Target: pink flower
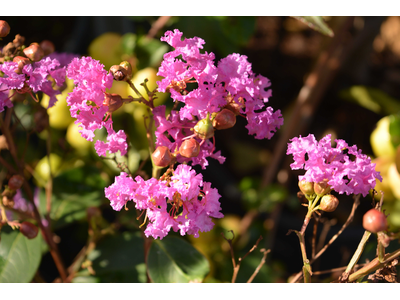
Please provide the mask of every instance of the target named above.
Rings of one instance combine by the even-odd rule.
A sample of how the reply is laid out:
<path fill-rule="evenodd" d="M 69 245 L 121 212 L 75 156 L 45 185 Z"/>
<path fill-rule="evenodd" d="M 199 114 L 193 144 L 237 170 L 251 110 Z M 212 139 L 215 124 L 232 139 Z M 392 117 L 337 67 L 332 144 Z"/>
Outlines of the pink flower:
<path fill-rule="evenodd" d="M 371 159 L 367 156 L 361 153 L 361 150 L 357 150 L 356 144 L 350 147 L 344 140 L 337 139 L 335 148 L 331 148 L 331 136 L 327 135 L 318 142 L 316 141 L 314 136 L 311 134 L 306 137 L 293 138 L 291 143 L 288 143 L 288 149 L 286 154 L 292 154 L 295 162 L 290 165 L 292 169 L 300 169 L 304 168 L 306 172 L 303 176 L 299 176 L 299 180 L 305 180 L 309 182 L 319 182 L 327 179 L 330 187 L 340 194 L 361 194 L 365 197 L 371 189 L 375 188 L 376 179 L 382 180 L 380 173 L 375 170 L 375 164 L 371 163 Z"/>

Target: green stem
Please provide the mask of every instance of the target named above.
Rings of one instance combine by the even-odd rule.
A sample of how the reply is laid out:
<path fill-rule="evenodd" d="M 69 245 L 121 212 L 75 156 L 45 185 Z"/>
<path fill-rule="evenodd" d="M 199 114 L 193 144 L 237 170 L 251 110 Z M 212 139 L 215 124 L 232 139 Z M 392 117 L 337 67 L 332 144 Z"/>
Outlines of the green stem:
<path fill-rule="evenodd" d="M 303 233 L 296 231 L 295 232 L 299 239 L 302 256 L 303 262 L 303 271 L 304 281 L 305 283 L 309 283 L 311 282 L 311 278 L 312 272 L 310 263 L 307 257 L 305 243 L 304 237 L 304 233 Z"/>

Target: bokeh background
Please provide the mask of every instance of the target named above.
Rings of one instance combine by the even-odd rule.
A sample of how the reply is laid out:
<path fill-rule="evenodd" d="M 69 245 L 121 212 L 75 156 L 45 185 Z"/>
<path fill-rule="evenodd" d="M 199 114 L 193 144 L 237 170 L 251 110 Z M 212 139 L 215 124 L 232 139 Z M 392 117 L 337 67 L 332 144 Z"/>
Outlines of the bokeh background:
<path fill-rule="evenodd" d="M 9 17 L 5 18 L 12 29 L 10 37 L 18 33 L 26 37 L 26 45 L 48 39 L 54 43 L 57 51 L 91 56 L 101 61 L 107 68 L 124 60 L 129 60 L 134 67 L 138 83 L 146 77 L 155 84 L 157 70 L 163 55 L 170 48 L 158 40 L 166 30 L 180 29 L 185 37 L 198 36 L 205 40 L 204 51 L 216 53 L 216 61 L 232 53 L 246 54 L 254 72 L 271 79 L 273 95 L 268 104 L 282 111 L 285 122 L 271 140 L 257 140 L 248 135 L 245 120 L 239 117 L 234 128 L 216 133 L 216 147 L 227 158 L 224 165 L 210 159 L 207 170 L 195 169 L 221 193 L 221 206 L 225 218 L 215 221 L 216 225 L 212 232 L 201 233 L 199 238 L 185 237 L 210 261 L 211 269 L 206 282 L 230 282 L 232 275 L 232 264 L 228 244 L 221 234 L 231 237 L 230 229 L 235 233 L 234 246 L 236 258 L 244 256 L 252 247 L 259 237 L 263 237 L 257 248 L 243 260 L 236 282 L 246 282 L 261 261 L 260 248 L 271 249 L 266 262 L 253 282 L 286 282 L 290 276 L 301 270 L 302 262 L 298 239 L 295 234 L 287 234 L 290 229 L 300 230 L 306 211 L 297 196 L 297 176 L 302 173 L 290 171 L 291 157 L 286 156 L 286 146 L 291 138 L 312 133 L 318 140 L 330 132 L 333 138 L 345 139 L 349 145 L 354 145 L 377 161 L 377 167 L 387 183 L 379 188 L 385 191 L 385 207 L 389 213 L 390 228 L 395 231 L 400 227 L 400 181 L 397 148 L 399 141 L 398 113 L 400 108 L 400 17 L 324 17 L 325 21 L 334 33 L 333 37 L 321 33 L 292 17 L 129 17 Z M 60 174 L 75 167 L 85 168 L 82 179 L 82 189 L 95 193 L 95 197 L 80 199 L 89 203 L 71 208 L 72 217 L 68 219 L 60 209 L 53 214 L 55 220 L 53 224 L 61 253 L 68 267 L 88 240 L 88 219 L 86 215 L 88 207 L 98 206 L 105 228 L 112 228 L 114 232 L 98 242 L 97 251 L 111 260 L 116 256 L 131 257 L 129 241 L 117 237 L 138 231 L 135 210 L 113 212 L 102 190 L 111 183 L 119 172 L 112 160 L 102 160 L 93 151 L 93 145 L 82 140 L 68 117 L 67 106 L 59 107 L 50 114 L 51 137 L 44 135 L 32 138 L 27 160 L 45 182 L 46 156 L 46 139 L 51 138 L 54 167 Z M 322 271 L 347 265 L 363 234 L 362 215 L 372 207 L 372 196 L 363 197 L 352 222 L 329 249 L 313 265 L 313 271 Z M 131 105 L 112 116 L 117 129 L 127 130 L 132 145 L 128 163 L 133 173 L 148 156 L 148 147 L 143 124 L 144 107 Z M 349 215 L 353 202 L 352 196 L 337 195 L 341 203 L 335 212 L 322 214 L 318 230 L 317 248 L 329 240 L 341 227 Z M 96 275 L 91 275 L 81 269 L 76 281 L 119 282 L 142 282 L 146 279 L 140 266 L 134 276 L 115 263 L 113 268 L 95 265 Z M 44 250 L 39 270 L 33 281 L 53 282 L 59 276 L 49 253 Z M 361 260 L 375 258 L 376 238 L 372 237 Z M 340 273 L 331 273 L 313 278 L 319 282 L 336 280 Z M 113 92 L 126 95 L 130 93 L 125 86 L 115 84 Z M 311 252 L 312 223 L 306 234 L 307 247 Z M 171 106 L 171 99 L 167 96 L 160 96 L 159 102 Z M 68 190 L 63 177 L 55 191 Z M 21 104 L 15 111 L 22 115 L 27 113 Z M 143 169 L 149 174 L 151 165 L 148 161 Z M 23 145 L 24 139 L 22 134 L 16 136 Z M 94 183 L 88 180 L 95 173 Z M 394 249 L 398 248 L 397 242 L 392 242 Z M 40 186 L 36 177 L 31 180 Z M 57 194 L 57 200 L 62 201 L 63 197 Z"/>

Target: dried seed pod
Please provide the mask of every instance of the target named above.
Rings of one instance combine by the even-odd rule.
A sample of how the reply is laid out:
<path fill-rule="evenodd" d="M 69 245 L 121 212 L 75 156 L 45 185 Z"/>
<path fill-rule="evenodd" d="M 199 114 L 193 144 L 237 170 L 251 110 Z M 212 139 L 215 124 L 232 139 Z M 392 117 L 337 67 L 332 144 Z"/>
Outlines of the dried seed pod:
<path fill-rule="evenodd" d="M 339 204 L 339 200 L 334 196 L 330 194 L 326 195 L 324 195 L 321 199 L 320 205 L 320 209 L 327 212 L 332 212 L 336 209 Z"/>
<path fill-rule="evenodd" d="M 153 152 L 152 157 L 154 164 L 159 167 L 165 167 L 169 166 L 172 162 L 174 158 L 170 151 L 168 147 L 164 146 L 158 146 L 156 150 Z"/>
<path fill-rule="evenodd" d="M 42 59 L 44 55 L 44 52 L 40 45 L 36 43 L 32 43 L 31 45 L 23 50 L 24 53 L 31 61 L 36 62 Z"/>
<path fill-rule="evenodd" d="M 314 189 L 315 193 L 319 196 L 322 196 L 330 192 L 331 191 L 331 187 L 330 186 L 327 182 L 328 180 L 326 179 L 324 180 L 319 182 L 315 182 L 314 185 Z"/>
<path fill-rule="evenodd" d="M 206 118 L 203 119 L 199 121 L 198 122 L 194 127 L 194 131 L 197 137 L 204 140 L 210 138 L 214 136 L 214 132 L 215 130 L 209 117 L 209 113 L 208 112 Z"/>
<path fill-rule="evenodd" d="M 190 138 L 192 139 L 184 140 L 179 149 L 179 153 L 183 156 L 189 158 L 198 156 L 198 155 L 200 151 L 200 145 L 194 138 Z"/>
<path fill-rule="evenodd" d="M 314 183 L 312 182 L 307 182 L 306 180 L 302 180 L 300 181 L 299 181 L 298 185 L 301 191 L 306 195 L 310 195 L 314 194 Z"/>
<path fill-rule="evenodd" d="M 14 175 L 9 179 L 8 183 L 8 187 L 13 190 L 18 190 L 22 186 L 24 179 L 21 175 Z"/>
<path fill-rule="evenodd" d="M 113 76 L 114 80 L 119 81 L 125 81 L 126 78 L 128 73 L 126 69 L 123 66 L 119 65 L 114 65 L 110 68 L 110 72 Z"/>
<path fill-rule="evenodd" d="M 230 128 L 234 126 L 236 122 L 236 115 L 232 111 L 227 109 L 223 109 L 217 114 L 213 120 L 213 127 L 218 130 L 226 129 Z"/>
<path fill-rule="evenodd" d="M 40 44 L 40 46 L 43 50 L 44 52 L 44 56 L 46 56 L 54 52 L 55 51 L 55 47 L 53 43 L 51 41 L 47 40 L 43 40 Z"/>
<path fill-rule="evenodd" d="M 108 110 L 107 112 L 111 113 L 115 111 L 120 108 L 123 104 L 123 101 L 121 96 L 117 94 L 113 94 L 105 93 L 105 97 L 103 103 L 104 106 L 108 106 Z"/>
<path fill-rule="evenodd" d="M 363 219 L 363 225 L 364 229 L 373 233 L 377 233 L 378 232 L 387 230 L 388 224 L 386 217 L 382 212 L 374 208 L 368 211 L 368 212 L 364 214 Z"/>
<path fill-rule="evenodd" d="M 5 37 L 9 34 L 10 30 L 10 26 L 9 25 L 6 21 L 2 20 L 0 20 L 0 38 Z"/>
<path fill-rule="evenodd" d="M 29 239 L 32 239 L 36 237 L 38 233 L 38 227 L 31 223 L 26 221 L 24 221 L 23 223 L 22 221 L 20 228 L 20 232 Z"/>

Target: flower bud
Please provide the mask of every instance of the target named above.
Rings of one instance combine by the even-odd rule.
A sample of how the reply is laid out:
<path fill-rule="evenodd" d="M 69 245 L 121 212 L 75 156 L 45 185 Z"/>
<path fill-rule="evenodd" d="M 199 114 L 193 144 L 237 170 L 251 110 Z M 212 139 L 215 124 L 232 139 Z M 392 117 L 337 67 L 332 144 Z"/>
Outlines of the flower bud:
<path fill-rule="evenodd" d="M 363 219 L 363 225 L 364 229 L 373 233 L 377 233 L 378 232 L 387 230 L 388 224 L 386 217 L 382 212 L 374 208 L 368 211 L 368 212 L 364 214 Z"/>
<path fill-rule="evenodd" d="M 124 61 L 120 63 L 120 66 L 124 68 L 126 70 L 127 78 L 127 79 L 131 79 L 132 77 L 132 73 L 133 73 L 131 64 L 127 61 Z"/>
<path fill-rule="evenodd" d="M 36 237 L 38 233 L 38 227 L 31 223 L 26 221 L 25 221 L 21 223 L 20 228 L 20 232 L 29 239 L 32 239 Z"/>
<path fill-rule="evenodd" d="M 183 156 L 189 158 L 198 156 L 198 155 L 200 151 L 200 144 L 193 138 L 183 141 L 179 149 L 179 153 Z"/>
<path fill-rule="evenodd" d="M 23 50 L 24 54 L 32 61 L 35 62 L 40 61 L 43 57 L 44 56 L 44 52 L 42 48 L 36 43 L 32 43 L 31 45 Z"/>
<path fill-rule="evenodd" d="M 128 73 L 126 69 L 120 65 L 114 65 L 110 68 L 110 72 L 113 76 L 114 80 L 119 81 L 125 81 L 126 78 Z"/>
<path fill-rule="evenodd" d="M 31 62 L 29 58 L 21 56 L 16 56 L 15 58 L 14 56 L 13 62 L 19 63 L 18 64 L 18 69 L 14 71 L 18 74 L 22 74 L 22 70 L 24 66 L 30 64 Z"/>
<path fill-rule="evenodd" d="M 0 38 L 5 37 L 9 34 L 10 30 L 10 26 L 9 25 L 6 21 L 2 20 L 0 20 Z"/>
<path fill-rule="evenodd" d="M 230 110 L 226 109 L 222 109 L 215 117 L 213 121 L 213 127 L 218 130 L 226 129 L 230 128 L 234 126 L 236 122 L 236 115 Z"/>
<path fill-rule="evenodd" d="M 113 94 L 105 93 L 105 98 L 103 102 L 104 107 L 105 106 L 108 106 L 108 110 L 107 112 L 111 113 L 115 111 L 120 108 L 123 104 L 123 101 L 121 96 L 117 94 Z"/>
<path fill-rule="evenodd" d="M 47 40 L 43 40 L 40 44 L 40 46 L 43 50 L 44 52 L 44 56 L 46 56 L 54 52 L 55 51 L 55 47 L 53 43 L 51 41 Z"/>
<path fill-rule="evenodd" d="M 23 45 L 25 41 L 25 37 L 21 36 L 22 35 L 17 34 L 14 39 L 12 43 L 13 44 L 15 48 L 17 48 Z"/>
<path fill-rule="evenodd" d="M 174 158 L 170 151 L 168 147 L 164 146 L 158 146 L 156 150 L 153 152 L 152 156 L 153 162 L 156 166 L 161 167 L 165 167 L 169 166 L 172 162 Z"/>
<path fill-rule="evenodd" d="M 306 195 L 310 195 L 314 194 L 314 183 L 312 182 L 307 182 L 306 180 L 303 180 L 299 181 L 298 185 L 302 193 Z"/>
<path fill-rule="evenodd" d="M 330 186 L 327 182 L 329 181 L 326 179 L 322 180 L 324 181 L 319 182 L 315 182 L 314 185 L 314 189 L 315 193 L 319 196 L 322 196 L 330 192 L 331 190 Z"/>
<path fill-rule="evenodd" d="M 326 194 L 328 195 L 324 195 L 321 199 L 320 205 L 320 209 L 326 212 L 332 212 L 336 209 L 339 204 L 339 200 L 334 196 L 330 194 Z"/>
<path fill-rule="evenodd" d="M 22 186 L 24 179 L 21 175 L 14 175 L 9 179 L 8 183 L 8 187 L 13 190 L 18 190 Z"/>
<path fill-rule="evenodd" d="M 235 101 L 232 96 L 228 95 L 226 98 L 229 103 L 223 108 L 225 108 L 231 111 L 236 115 L 240 115 L 241 112 L 240 111 L 245 105 L 244 99 L 241 97 L 240 97 Z"/>
<path fill-rule="evenodd" d="M 210 138 L 214 136 L 214 128 L 213 128 L 211 120 L 209 118 L 209 113 L 207 113 L 207 117 L 206 118 L 199 121 L 198 122 L 194 127 L 194 131 L 197 137 L 198 137 L 204 140 Z"/>

